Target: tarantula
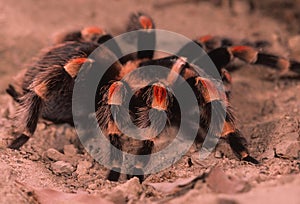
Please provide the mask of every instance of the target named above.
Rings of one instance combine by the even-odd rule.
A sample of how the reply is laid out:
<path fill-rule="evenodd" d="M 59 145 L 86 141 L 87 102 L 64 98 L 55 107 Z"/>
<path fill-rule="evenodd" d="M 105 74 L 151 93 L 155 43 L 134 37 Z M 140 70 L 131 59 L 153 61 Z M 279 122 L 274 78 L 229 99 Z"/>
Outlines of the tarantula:
<path fill-rule="evenodd" d="M 89 58 L 90 54 L 102 43 L 110 39 L 113 43 L 112 36 L 103 32 L 97 32 L 93 35 L 95 29 L 87 29 L 89 38 L 79 37 L 71 38 L 72 34 L 68 34 L 60 39 L 60 43 L 43 52 L 38 60 L 28 68 L 23 80 L 21 93 L 16 91 L 15 87 L 10 85 L 7 91 L 20 105 L 18 118 L 21 124 L 25 124 L 24 132 L 8 146 L 13 149 L 19 149 L 34 133 L 40 116 L 56 123 L 67 123 L 74 125 L 72 114 L 72 93 L 76 77 L 80 69 L 90 69 L 97 60 L 104 61 L 108 58 L 116 58 L 114 63 L 107 71 L 100 81 L 95 98 L 96 104 L 95 111 L 98 124 L 112 145 L 122 151 L 124 147 L 123 140 L 127 137 L 119 128 L 115 121 L 111 109 L 117 110 L 115 113 L 122 126 L 126 126 L 129 121 L 141 128 L 150 127 L 149 135 L 143 136 L 142 145 L 136 151 L 138 155 L 150 155 L 154 150 L 156 143 L 161 135 L 166 133 L 164 128 L 161 134 L 152 123 L 160 124 L 161 114 L 166 114 L 167 120 L 166 129 L 179 126 L 181 116 L 180 107 L 172 89 L 182 89 L 181 84 L 177 82 L 178 74 L 188 83 L 197 99 L 197 107 L 185 107 L 188 111 L 184 114 L 188 117 L 193 117 L 194 110 L 198 109 L 199 123 L 196 128 L 198 133 L 194 143 L 202 143 L 204 135 L 209 134 L 226 140 L 235 154 L 241 159 L 256 164 L 257 160 L 250 156 L 246 146 L 246 142 L 240 131 L 236 127 L 235 120 L 230 105 L 228 96 L 230 91 L 231 77 L 229 73 L 225 68 L 235 57 L 248 63 L 266 65 L 281 70 L 289 70 L 300 73 L 300 63 L 272 55 L 261 53 L 249 46 L 228 46 L 214 47 L 209 41 L 213 37 L 199 38 L 193 42 L 205 49 L 209 49 L 208 55 L 216 67 L 221 77 L 222 81 L 211 71 L 211 67 L 207 67 L 202 63 L 205 56 L 199 53 L 188 54 L 192 44 L 187 44 L 175 55 L 153 60 L 155 48 L 155 26 L 152 18 L 144 13 L 138 13 L 131 16 L 127 31 L 140 30 L 136 37 L 138 42 L 137 46 L 143 47 L 145 40 L 152 45 L 153 49 L 149 50 L 142 50 L 124 57 L 118 60 L 115 55 L 120 56 L 121 51 L 117 43 L 113 44 L 114 49 L 101 48 L 105 51 L 94 59 Z M 123 160 L 122 153 L 111 149 L 110 158 L 113 167 L 108 174 L 107 179 L 117 181 L 120 176 L 120 171 Z M 136 176 L 143 182 L 143 166 L 147 165 L 148 160 L 137 161 L 132 173 L 127 177 Z M 143 67 L 148 66 L 148 70 L 155 65 L 160 65 L 170 70 L 167 72 L 161 73 L 151 70 L 149 75 L 143 75 Z M 189 138 L 190 123 L 181 124 L 186 127 L 182 130 Z M 212 115 L 216 115 L 218 122 L 209 130 Z M 129 117 L 124 117 L 124 104 L 129 104 Z M 219 88 L 223 80 L 225 84 L 226 95 Z M 157 122 L 150 119 L 151 114 L 156 116 Z M 181 97 L 189 97 L 183 92 Z M 128 77 L 125 77 L 133 71 L 136 71 Z M 137 90 L 136 87 L 142 87 Z"/>

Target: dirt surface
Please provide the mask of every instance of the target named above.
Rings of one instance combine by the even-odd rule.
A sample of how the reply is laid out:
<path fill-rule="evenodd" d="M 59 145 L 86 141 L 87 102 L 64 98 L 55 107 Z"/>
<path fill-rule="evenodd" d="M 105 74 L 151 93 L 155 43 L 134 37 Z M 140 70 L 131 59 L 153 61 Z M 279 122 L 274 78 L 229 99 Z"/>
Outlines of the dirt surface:
<path fill-rule="evenodd" d="M 130 13 L 141 10 L 150 14 L 156 22 L 158 28 L 173 31 L 191 38 L 207 34 L 230 37 L 235 39 L 268 40 L 273 44 L 264 51 L 300 60 L 300 37 L 295 28 L 297 16 L 291 14 L 292 21 L 287 22 L 286 18 L 274 18 L 275 7 L 267 9 L 265 5 L 258 4 L 258 9 L 251 13 L 247 5 L 239 1 L 234 4 L 234 13 L 228 6 L 216 7 L 209 2 L 195 1 L 148 1 L 147 3 L 136 0 L 128 2 L 116 0 L 112 1 L 82 0 L 38 1 L 34 0 L 20 1 L 14 0 L 8 1 L 0 0 L 0 7 L 0 57 L 0 78 L 1 102 L 0 115 L 0 203 L 63 203 L 105 203 L 258 203 L 270 202 L 275 203 L 300 203 L 300 115 L 300 78 L 291 74 L 278 78 L 279 74 L 265 67 L 240 64 L 239 68 L 233 71 L 233 84 L 232 103 L 238 119 L 238 125 L 249 143 L 249 149 L 253 156 L 261 161 L 261 165 L 252 165 L 238 160 L 232 153 L 227 144 L 222 141 L 215 151 L 205 160 L 199 160 L 199 153 L 191 152 L 169 168 L 147 177 L 143 184 L 139 184 L 138 179 L 123 179 L 119 182 L 110 182 L 105 180 L 107 170 L 92 159 L 81 147 L 74 129 L 67 125 L 55 125 L 45 121 L 41 121 L 33 138 L 18 152 L 4 148 L 17 134 L 18 127 L 14 117 L 17 106 L 5 92 L 5 88 L 15 75 L 43 48 L 50 44 L 51 38 L 55 33 L 88 25 L 100 25 L 115 35 L 123 32 Z M 283 12 L 297 13 L 300 1 L 293 1 L 297 6 L 287 8 L 283 7 Z M 273 156 L 275 147 L 277 152 L 277 157 Z"/>

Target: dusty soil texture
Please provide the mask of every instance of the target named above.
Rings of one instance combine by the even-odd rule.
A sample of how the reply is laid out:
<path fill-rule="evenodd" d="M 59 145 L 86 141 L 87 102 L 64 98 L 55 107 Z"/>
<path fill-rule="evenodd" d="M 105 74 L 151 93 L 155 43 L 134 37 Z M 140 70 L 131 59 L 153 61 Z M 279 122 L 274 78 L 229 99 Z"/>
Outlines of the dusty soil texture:
<path fill-rule="evenodd" d="M 273 16 L 279 12 L 278 4 L 273 4 L 268 1 L 259 1 L 257 9 L 251 13 L 248 6 L 241 1 L 236 1 L 233 12 L 228 6 L 216 7 L 207 1 L 150 1 L 144 2 L 136 0 L 131 1 L 65 0 L 56 1 L 16 0 L 5 1 L 1 0 L 0 5 L 0 58 L 0 104 L 0 203 L 179 203 L 300 203 L 300 90 L 300 77 L 289 74 L 279 77 L 279 73 L 265 67 L 247 65 L 240 62 L 237 69 L 232 70 L 233 84 L 232 103 L 238 119 L 238 125 L 249 143 L 249 149 L 254 157 L 262 161 L 259 166 L 240 161 L 233 155 L 227 144 L 221 141 L 216 150 L 206 160 L 199 160 L 199 152 L 190 152 L 178 162 L 167 169 L 147 177 L 144 183 L 140 184 L 135 178 L 128 181 L 110 182 L 105 180 L 107 170 L 92 159 L 80 145 L 74 129 L 67 125 L 55 125 L 41 119 L 34 137 L 19 151 L 10 150 L 5 147 L 19 132 L 14 116 L 18 105 L 4 92 L 8 83 L 38 54 L 39 50 L 49 45 L 55 33 L 78 28 L 88 25 L 100 25 L 115 35 L 123 32 L 130 13 L 141 10 L 150 14 L 156 22 L 158 28 L 174 31 L 190 38 L 207 34 L 229 37 L 239 40 L 268 40 L 272 45 L 263 49 L 268 52 L 300 60 L 299 11 L 299 1 L 293 1 L 293 6 L 288 5 L 281 7 L 284 17 Z M 276 147 L 277 156 L 273 155 Z"/>

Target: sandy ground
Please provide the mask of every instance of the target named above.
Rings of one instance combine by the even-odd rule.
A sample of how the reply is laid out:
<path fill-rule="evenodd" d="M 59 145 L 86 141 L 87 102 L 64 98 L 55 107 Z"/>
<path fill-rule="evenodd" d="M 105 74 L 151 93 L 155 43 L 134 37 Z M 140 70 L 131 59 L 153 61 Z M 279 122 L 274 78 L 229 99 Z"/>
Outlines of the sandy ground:
<path fill-rule="evenodd" d="M 41 121 L 33 138 L 19 151 L 12 151 L 4 147 L 18 133 L 14 116 L 17 105 L 5 93 L 6 86 L 19 71 L 45 46 L 49 45 L 51 37 L 55 33 L 88 25 L 100 25 L 115 35 L 124 31 L 129 14 L 139 10 L 145 11 L 153 16 L 158 28 L 174 31 L 191 38 L 201 35 L 212 34 L 240 39 L 261 40 L 269 40 L 273 45 L 264 51 L 300 60 L 299 36 L 292 21 L 287 22 L 285 18 L 272 18 L 277 8 L 270 7 L 270 13 L 263 4 L 262 14 L 259 10 L 249 14 L 247 5 L 238 1 L 234 7 L 235 15 L 226 5 L 218 9 L 208 2 L 194 1 L 150 1 L 146 3 L 136 0 L 128 2 L 116 0 L 112 1 L 82 0 L 39 1 L 33 0 L 20 1 L 14 0 L 8 1 L 0 0 L 0 7 L 0 57 L 0 94 L 0 130 L 0 203 L 63 203 L 103 203 L 254 203 L 263 203 L 267 202 L 278 203 L 300 203 L 300 116 L 300 82 L 298 76 L 275 78 L 279 74 L 264 67 L 241 64 L 240 68 L 233 71 L 233 84 L 232 103 L 238 119 L 238 125 L 249 142 L 249 148 L 253 155 L 261 161 L 260 165 L 253 165 L 237 160 L 227 145 L 221 142 L 216 151 L 203 161 L 199 160 L 198 153 L 190 153 L 168 169 L 148 176 L 142 185 L 135 178 L 129 181 L 111 182 L 105 180 L 106 170 L 96 162 L 81 148 L 73 128 L 67 125 L 54 125 L 45 121 Z M 274 157 L 274 147 L 277 151 L 278 157 Z"/>

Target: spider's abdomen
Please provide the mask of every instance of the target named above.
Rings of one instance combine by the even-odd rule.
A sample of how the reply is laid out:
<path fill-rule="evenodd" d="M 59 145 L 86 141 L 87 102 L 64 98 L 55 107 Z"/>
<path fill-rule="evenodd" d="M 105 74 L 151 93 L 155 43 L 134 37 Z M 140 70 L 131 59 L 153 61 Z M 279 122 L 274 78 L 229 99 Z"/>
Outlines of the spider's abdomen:
<path fill-rule="evenodd" d="M 42 117 L 55 123 L 67 123 L 71 125 L 73 125 L 72 106 L 72 98 L 73 86 L 69 84 L 63 89 L 61 89 L 61 91 L 51 95 L 45 102 L 44 100 L 44 107 L 41 114 Z"/>
<path fill-rule="evenodd" d="M 60 44 L 44 51 L 42 53 L 38 59 L 33 65 L 28 68 L 25 74 L 22 86 L 23 90 L 27 90 L 29 86 L 37 75 L 38 74 L 48 69 L 52 69 L 52 67 L 62 67 L 71 59 L 82 57 L 86 57 L 90 55 L 99 45 L 100 44 L 89 42 L 66 42 L 68 43 Z"/>

